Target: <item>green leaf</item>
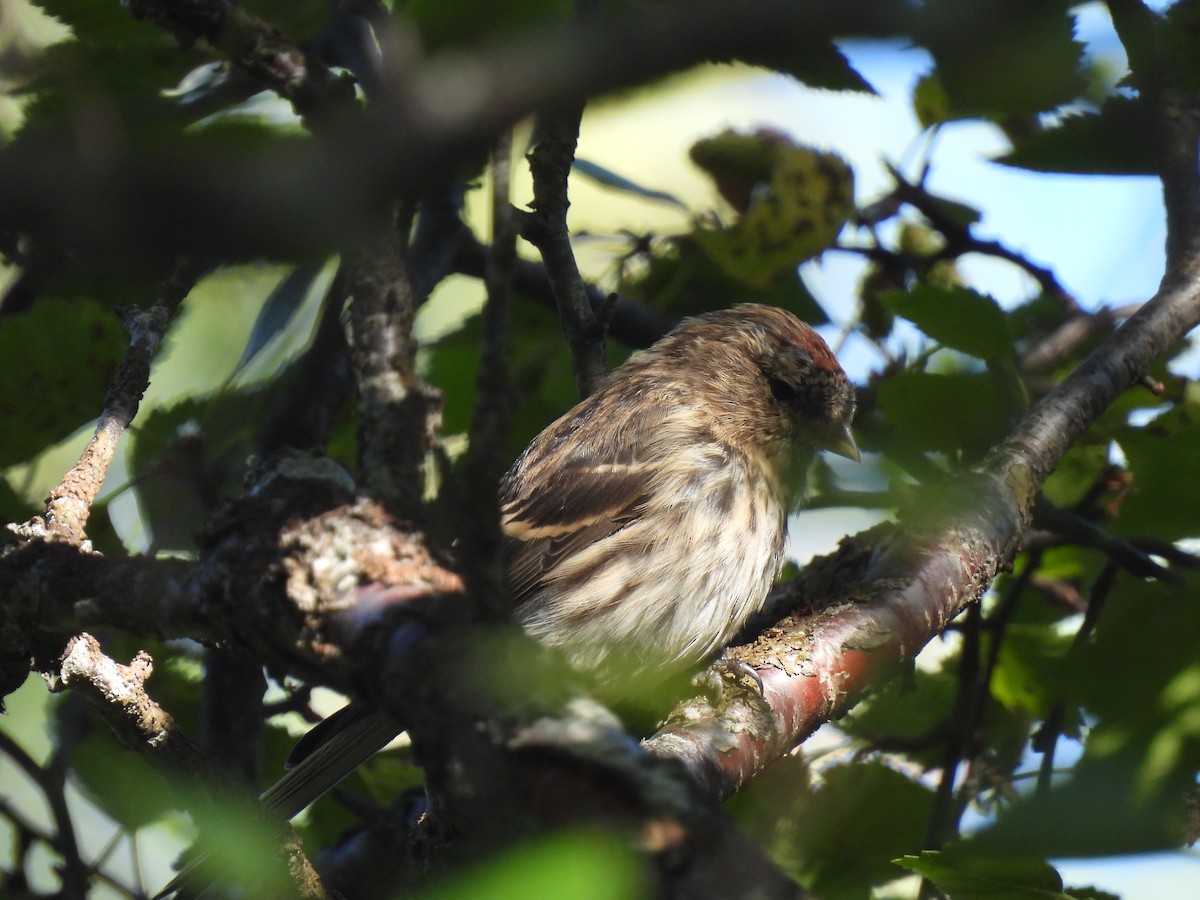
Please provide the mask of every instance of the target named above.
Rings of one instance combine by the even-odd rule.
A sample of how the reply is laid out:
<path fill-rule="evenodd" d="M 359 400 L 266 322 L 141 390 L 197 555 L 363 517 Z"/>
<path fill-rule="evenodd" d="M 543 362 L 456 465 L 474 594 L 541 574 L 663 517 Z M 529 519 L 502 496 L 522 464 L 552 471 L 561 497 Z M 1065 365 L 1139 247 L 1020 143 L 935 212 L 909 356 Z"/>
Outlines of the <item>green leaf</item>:
<path fill-rule="evenodd" d="M 160 817 L 176 805 L 176 798 L 162 775 L 139 756 L 117 745 L 106 730 L 93 728 L 77 746 L 72 756 L 72 772 L 87 795 L 113 819 L 129 830 L 136 830 Z"/>
<path fill-rule="evenodd" d="M 150 549 L 157 551 L 194 551 L 194 537 L 216 502 L 239 488 L 269 394 L 261 387 L 243 390 L 228 390 L 211 397 L 191 398 L 172 406 L 156 408 L 139 421 L 130 457 L 130 472 L 135 480 L 143 520 L 150 536 Z"/>
<path fill-rule="evenodd" d="M 919 78 L 913 90 L 912 103 L 913 110 L 923 129 L 954 120 L 954 116 L 944 87 L 936 71 L 932 71 Z"/>
<path fill-rule="evenodd" d="M 617 191 L 631 194 L 642 198 L 666 203 L 686 211 L 686 205 L 671 193 L 640 185 L 598 164 L 582 158 L 576 157 L 572 165 L 573 171 L 579 173 L 605 187 Z"/>
<path fill-rule="evenodd" d="M 1067 2 L 1027 4 L 982 4 L 974 0 L 928 0 L 920 9 L 930 29 L 925 43 L 935 59 L 938 77 L 946 95 L 948 110 L 937 120 L 981 116 L 998 120 L 1014 116 L 1026 116 L 1055 108 L 1073 100 L 1087 87 L 1080 68 L 1084 48 L 1074 37 L 1074 22 Z M 944 28 L 945 21 L 955 21 L 955 29 Z"/>
<path fill-rule="evenodd" d="M 325 267 L 325 263 L 307 263 L 292 269 L 278 284 L 264 302 L 252 327 L 241 356 L 230 377 L 236 376 L 275 338 L 284 333 L 296 319 L 298 314 L 311 300 L 314 287 L 324 289 L 327 282 L 320 277 Z"/>
<path fill-rule="evenodd" d="M 627 842 L 611 834 L 578 830 L 556 834 L 526 843 L 471 871 L 445 878 L 434 888 L 419 895 L 430 900 L 473 900 L 486 897 L 490 900 L 624 900 L 652 895 L 643 867 Z"/>
<path fill-rule="evenodd" d="M 0 420 L 9 424 L 0 431 L 0 468 L 23 462 L 97 417 L 103 409 L 105 396 L 128 339 L 117 317 L 90 300 L 45 300 L 35 305 L 30 311 L 0 320 L 0 381 L 7 389 L 0 393 Z"/>
<path fill-rule="evenodd" d="M 767 285 L 832 246 L 854 211 L 853 173 L 840 157 L 798 144 L 782 133 L 769 129 L 760 129 L 748 135 L 729 130 L 694 144 L 690 152 L 691 159 L 712 178 L 719 192 L 740 215 L 732 225 L 700 226 L 689 235 L 731 276 L 752 285 Z"/>
<path fill-rule="evenodd" d="M 971 457 L 981 454 L 1006 434 L 1009 424 L 1018 408 L 999 377 L 992 374 L 934 374 L 922 372 L 906 372 L 880 384 L 877 401 L 894 430 L 912 445 L 923 450 L 953 453 L 964 451 Z"/>
<path fill-rule="evenodd" d="M 313 37 L 326 25 L 330 15 L 329 4 L 323 0 L 242 0 L 240 5 L 281 31 L 293 40 L 303 40 Z"/>
<path fill-rule="evenodd" d="M 837 766 L 826 771 L 822 784 L 810 795 L 800 801 L 792 822 L 801 823 L 778 848 L 783 864 L 816 894 L 829 900 L 866 896 L 871 887 L 897 877 L 892 861 L 896 856 L 915 851 L 923 843 L 925 824 L 933 803 L 930 790 L 878 761 Z"/>
<path fill-rule="evenodd" d="M 1071 639 L 1041 625 L 1021 625 L 1010 623 L 1005 630 L 991 684 L 992 694 L 1002 706 L 1027 718 L 1043 719 L 1060 695 L 1057 686 L 1060 682 L 1063 664 Z"/>
<path fill-rule="evenodd" d="M 80 108 L 101 107 L 110 120 L 116 108 L 123 112 L 119 122 L 109 124 L 132 130 L 157 130 L 166 122 L 182 122 L 180 115 L 164 117 L 173 105 L 158 95 L 160 90 L 178 82 L 181 77 L 203 59 L 200 49 L 182 49 L 166 30 L 133 18 L 121 4 L 94 3 L 87 0 L 35 0 L 38 6 L 71 29 L 73 39 L 50 47 L 37 63 L 39 73 L 33 82 L 39 98 L 30 111 L 31 119 L 70 113 L 78 116 Z"/>
<path fill-rule="evenodd" d="M 1109 99 L 1098 113 L 1066 115 L 1056 124 L 1023 137 L 1011 152 L 998 157 L 996 161 L 1005 165 L 1037 171 L 1095 175 L 1155 175 L 1158 168 L 1158 155 L 1153 142 L 1156 127 L 1151 110 L 1139 99 L 1118 96 Z"/>
<path fill-rule="evenodd" d="M 435 50 L 453 46 L 499 40 L 523 32 L 548 29 L 566 20 L 571 13 L 572 5 L 568 0 L 492 0 L 487 7 L 487 14 L 483 16 L 476 0 L 412 0 L 404 5 L 404 13 L 414 21 L 421 33 L 425 46 Z"/>
<path fill-rule="evenodd" d="M 1050 790 L 1024 797 L 1007 807 L 995 823 L 974 836 L 981 852 L 998 857 L 1019 857 L 1035 854 L 1057 858 L 1120 855 L 1169 849 L 1178 845 L 1178 824 L 1183 812 L 1182 790 L 1149 795 L 1139 796 L 1135 768 L 1122 758 L 1098 763 L 1088 759 L 1077 764 L 1065 782 L 1052 786 Z"/>
<path fill-rule="evenodd" d="M 1048 479 L 1043 489 L 1046 498 L 1056 506 L 1067 508 L 1074 506 L 1095 486 L 1102 472 L 1107 468 L 1109 455 L 1107 441 L 1096 441 L 1085 439 L 1070 448 Z"/>
<path fill-rule="evenodd" d="M 1134 482 L 1129 496 L 1122 506 L 1113 528 L 1127 535 L 1151 535 L 1168 540 L 1200 536 L 1200 455 L 1195 451 L 1200 444 L 1200 421 L 1180 421 L 1179 417 L 1163 416 L 1143 428 L 1132 428 L 1118 437 Z"/>
<path fill-rule="evenodd" d="M 929 286 L 918 286 L 908 292 L 896 291 L 886 292 L 882 298 L 895 313 L 911 321 L 928 336 L 944 346 L 983 359 L 999 358 L 1008 359 L 1014 355 L 1013 341 L 1007 318 L 994 299 L 966 288 L 941 288 Z"/>
<path fill-rule="evenodd" d="M 1200 767 L 1200 666 L 1195 655 L 1195 642 L 1182 637 L 1200 634 L 1200 606 L 1193 602 L 1195 585 L 1177 588 L 1131 579 L 1120 580 L 1110 595 L 1092 641 L 1073 656 L 1071 666 L 1064 670 L 1059 686 L 1068 698 L 1084 705 L 1093 724 L 1083 761 L 1096 761 L 1115 773 L 1112 792 L 1128 792 L 1127 803 L 1159 796 L 1172 798 Z"/>
<path fill-rule="evenodd" d="M 792 270 L 782 273 L 766 284 L 750 284 L 731 275 L 694 241 L 685 236 L 657 247 L 637 279 L 626 283 L 622 294 L 679 317 L 727 307 L 733 302 L 755 302 L 787 309 L 811 325 L 825 324 L 830 320 L 809 290 L 798 271 Z"/>
<path fill-rule="evenodd" d="M 958 688 L 958 679 L 953 673 L 944 671 L 932 672 L 916 669 L 909 676 L 891 679 L 878 691 L 856 706 L 839 725 L 842 730 L 867 742 L 884 738 L 917 739 L 933 731 L 942 721 L 952 708 Z M 945 755 L 942 741 L 928 741 L 903 753 L 904 757 L 931 768 L 937 766 Z"/>
<path fill-rule="evenodd" d="M 1039 859 L 995 859 L 971 854 L 967 846 L 941 852 L 924 850 L 918 855 L 897 859 L 896 863 L 928 879 L 948 895 L 958 900 L 1034 900 L 1039 897 L 1048 900 L 1070 900 L 1072 895 L 1064 891 L 1061 878 L 1053 867 Z"/>
<path fill-rule="evenodd" d="M 800 41 L 785 55 L 773 55 L 757 54 L 743 57 L 744 61 L 767 66 L 788 74 L 808 86 L 821 89 L 877 94 L 869 83 L 849 62 L 843 53 L 832 41 Z"/>

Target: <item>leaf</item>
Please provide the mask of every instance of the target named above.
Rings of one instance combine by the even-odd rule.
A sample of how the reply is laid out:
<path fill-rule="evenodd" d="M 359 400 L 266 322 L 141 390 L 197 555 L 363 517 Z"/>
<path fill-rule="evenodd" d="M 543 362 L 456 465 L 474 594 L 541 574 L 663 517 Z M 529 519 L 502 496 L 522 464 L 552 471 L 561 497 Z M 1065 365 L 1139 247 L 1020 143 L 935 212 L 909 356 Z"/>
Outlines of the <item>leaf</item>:
<path fill-rule="evenodd" d="M 785 55 L 756 54 L 751 57 L 743 57 L 746 62 L 767 66 L 788 74 L 809 87 L 872 94 L 877 93 L 867 80 L 853 67 L 838 47 L 831 41 L 808 40 L 799 42 Z"/>
<path fill-rule="evenodd" d="M 23 462 L 97 417 L 103 409 L 105 396 L 127 341 L 121 325 L 115 316 L 90 300 L 42 300 L 29 311 L 0 320 L 0 383 L 6 386 L 0 394 L 0 420 L 10 424 L 0 431 L 0 468 Z"/>
<path fill-rule="evenodd" d="M 919 78 L 913 90 L 912 101 L 913 110 L 922 127 L 927 128 L 954 120 L 954 116 L 944 87 L 936 70 L 927 73 Z"/>
<path fill-rule="evenodd" d="M 72 772 L 87 795 L 106 813 L 125 828 L 133 831 L 157 819 L 176 806 L 176 799 L 162 775 L 140 757 L 115 744 L 111 734 L 101 729 L 92 729 L 75 749 L 72 759 Z"/>
<path fill-rule="evenodd" d="M 1061 681 L 1063 664 L 1071 639 L 1041 625 L 1021 625 L 1010 623 L 1005 630 L 991 684 L 992 695 L 1004 707 L 1027 718 L 1040 719 L 1046 717 L 1053 703 L 1061 697 L 1056 685 Z"/>
<path fill-rule="evenodd" d="M 1083 45 L 1074 38 L 1074 21 L 1067 2 L 1019 4 L 982 4 L 975 0 L 929 0 L 920 8 L 928 29 L 924 43 L 935 59 L 937 76 L 945 92 L 947 106 L 937 121 L 981 116 L 998 120 L 1050 110 L 1076 99 L 1086 86 L 1081 69 Z M 947 20 L 957 23 L 951 31 L 943 26 Z"/>
<path fill-rule="evenodd" d="M 765 285 L 831 246 L 854 211 L 853 173 L 840 157 L 797 144 L 778 132 L 763 129 L 748 135 L 727 130 L 714 138 L 698 141 L 689 152 L 694 162 L 712 177 L 722 196 L 742 215 L 730 226 L 698 227 L 690 235 L 729 275 L 753 285 Z"/>
<path fill-rule="evenodd" d="M 1008 359 L 1014 355 L 1013 341 L 1007 318 L 994 299 L 966 288 L 939 288 L 922 285 L 908 292 L 896 291 L 886 292 L 881 299 L 897 314 L 911 321 L 928 336 L 944 346 L 983 359 L 999 358 Z"/>
<path fill-rule="evenodd" d="M 547 836 L 515 847 L 492 861 L 442 879 L 435 887 L 417 896 L 431 900 L 474 900 L 479 897 L 494 900 L 622 900 L 653 895 L 647 873 L 629 845 L 612 833 L 576 830 Z"/>
<path fill-rule="evenodd" d="M 138 424 L 129 464 L 152 550 L 182 552 L 195 550 L 194 536 L 218 500 L 234 492 L 240 485 L 268 395 L 262 388 L 231 389 L 210 397 L 188 399 L 169 407 L 156 408 Z"/>
<path fill-rule="evenodd" d="M 1172 791 L 1139 798 L 1136 790 L 1136 769 L 1123 759 L 1097 761 L 1088 759 L 1076 765 L 1065 782 L 1053 785 L 1048 791 L 1026 796 L 1008 806 L 1001 817 L 973 837 L 981 853 L 1004 858 L 1038 855 L 1057 858 L 1128 854 L 1170 849 L 1179 844 L 1178 822 L 1183 812 L 1183 798 Z"/>
<path fill-rule="evenodd" d="M 1064 116 L 1057 124 L 1034 132 L 1018 142 L 1012 151 L 995 159 L 1001 164 L 1035 171 L 1095 175 L 1155 175 L 1158 168 L 1158 155 L 1153 142 L 1156 127 L 1151 110 L 1139 99 L 1117 96 L 1109 99 L 1099 112 Z"/>
<path fill-rule="evenodd" d="M 39 7 L 72 30 L 72 39 L 49 47 L 36 63 L 39 73 L 33 82 L 38 97 L 29 112 L 34 119 L 71 112 L 73 103 L 85 107 L 103 106 L 104 114 L 111 117 L 115 107 L 123 111 L 119 124 L 126 129 L 151 131 L 181 119 L 169 115 L 171 103 L 159 96 L 158 90 L 175 83 L 203 59 L 199 48 L 183 50 L 167 31 L 134 19 L 121 4 L 94 3 L 87 0 L 34 0 Z"/>
<path fill-rule="evenodd" d="M 567 20 L 573 8 L 569 0 L 492 0 L 487 7 L 487 15 L 481 15 L 478 0 L 411 0 L 405 5 L 404 12 L 418 27 L 424 45 L 431 50 L 439 50 L 447 47 L 499 40 L 519 33 L 551 28 Z"/>
<path fill-rule="evenodd" d="M 919 849 L 924 839 L 925 823 L 932 807 L 932 791 L 879 762 L 838 765 L 826 771 L 824 780 L 810 796 L 802 800 L 792 821 L 802 823 L 779 850 L 785 866 L 816 894 L 829 900 L 865 896 L 872 886 L 897 877 L 892 861 L 896 856 Z"/>
<path fill-rule="evenodd" d="M 932 672 L 916 669 L 903 678 L 891 679 L 878 691 L 856 706 L 838 726 L 851 735 L 868 742 L 882 738 L 914 739 L 929 733 L 939 726 L 952 708 L 958 688 L 956 675 L 944 671 Z M 930 741 L 903 753 L 904 757 L 931 768 L 939 765 L 945 753 L 942 741 Z"/>
<path fill-rule="evenodd" d="M 727 307 L 733 302 L 754 302 L 788 309 L 810 325 L 826 324 L 830 319 L 807 288 L 801 275 L 793 270 L 781 273 L 767 284 L 749 284 L 734 277 L 719 265 L 687 235 L 656 247 L 638 278 L 625 284 L 622 294 L 679 317 Z"/>
<path fill-rule="evenodd" d="M 1113 528 L 1125 535 L 1151 535 L 1168 540 L 1200 536 L 1200 456 L 1195 452 L 1200 440 L 1200 420 L 1189 422 L 1163 416 L 1143 428 L 1132 428 L 1116 438 L 1126 457 L 1133 480 L 1130 495 L 1122 506 Z"/>
<path fill-rule="evenodd" d="M 237 376 L 271 340 L 285 331 L 312 295 L 315 286 L 320 286 L 320 277 L 325 267 L 324 263 L 311 263 L 296 267 L 284 277 L 267 298 L 263 304 L 249 334 L 242 354 L 230 377 Z"/>
<path fill-rule="evenodd" d="M 685 210 L 687 206 L 672 194 L 664 191 L 644 187 L 608 169 L 588 160 L 576 157 L 572 166 L 573 170 L 605 187 L 651 200 L 661 201 Z"/>
<path fill-rule="evenodd" d="M 1064 892 L 1061 878 L 1053 867 L 1039 859 L 1022 860 L 1007 858 L 996 859 L 971 854 L 968 847 L 960 846 L 943 852 L 923 850 L 919 855 L 909 856 L 896 860 L 897 864 L 926 878 L 955 900 L 1034 900 L 1041 897 L 1047 900 L 1070 900 L 1072 895 Z"/>
<path fill-rule="evenodd" d="M 972 457 L 980 455 L 1005 435 L 1017 408 L 999 378 L 991 373 L 971 374 L 936 374 L 921 372 L 906 372 L 881 384 L 878 393 L 879 404 L 895 432 L 921 450 L 954 453 L 961 451 Z"/>

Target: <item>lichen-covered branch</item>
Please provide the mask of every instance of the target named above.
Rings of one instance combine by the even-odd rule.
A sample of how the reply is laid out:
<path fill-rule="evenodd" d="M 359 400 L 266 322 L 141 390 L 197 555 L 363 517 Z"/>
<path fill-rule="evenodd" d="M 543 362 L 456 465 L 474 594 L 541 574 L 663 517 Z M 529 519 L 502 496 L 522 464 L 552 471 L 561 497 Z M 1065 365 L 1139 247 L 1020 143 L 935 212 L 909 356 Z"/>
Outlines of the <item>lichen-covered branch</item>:
<path fill-rule="evenodd" d="M 94 435 L 75 465 L 50 493 L 45 510 L 41 515 L 11 530 L 21 538 L 29 540 L 46 539 L 81 545 L 86 539 L 85 528 L 94 502 L 103 484 L 120 439 L 136 414 L 142 397 L 149 384 L 150 369 L 174 311 L 208 268 L 207 264 L 189 260 L 179 264 L 169 279 L 160 287 L 154 303 L 147 310 L 129 306 L 119 311 L 130 334 L 130 342 L 107 393 Z"/>
<path fill-rule="evenodd" d="M 395 514 L 411 518 L 418 516 L 425 488 L 425 459 L 440 424 L 441 408 L 440 394 L 417 377 L 415 370 L 416 343 L 411 332 L 416 304 L 401 243 L 403 236 L 395 229 L 383 227 L 373 239 L 345 254 L 346 289 L 351 302 L 345 325 L 352 369 L 358 393 L 359 463 L 363 488 Z"/>

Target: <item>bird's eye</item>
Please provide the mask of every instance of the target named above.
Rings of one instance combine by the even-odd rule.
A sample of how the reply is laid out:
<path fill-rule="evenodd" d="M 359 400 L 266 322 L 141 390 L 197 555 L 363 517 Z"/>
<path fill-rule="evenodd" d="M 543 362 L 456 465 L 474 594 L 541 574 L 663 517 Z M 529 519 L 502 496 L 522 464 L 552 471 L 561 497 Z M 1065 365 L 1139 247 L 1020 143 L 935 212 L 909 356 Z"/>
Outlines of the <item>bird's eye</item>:
<path fill-rule="evenodd" d="M 791 403 L 797 398 L 797 391 L 794 386 L 776 376 L 768 375 L 767 378 L 770 389 L 774 397 L 783 404 Z"/>

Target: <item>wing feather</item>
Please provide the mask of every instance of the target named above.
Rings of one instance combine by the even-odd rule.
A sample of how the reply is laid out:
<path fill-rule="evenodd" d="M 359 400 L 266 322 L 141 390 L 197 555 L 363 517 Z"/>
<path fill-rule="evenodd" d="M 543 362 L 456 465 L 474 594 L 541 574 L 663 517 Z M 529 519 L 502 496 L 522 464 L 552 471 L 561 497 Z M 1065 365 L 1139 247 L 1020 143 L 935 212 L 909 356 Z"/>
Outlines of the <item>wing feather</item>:
<path fill-rule="evenodd" d="M 670 415 L 666 409 L 652 406 L 639 409 L 621 428 L 599 427 L 595 407 L 586 404 L 548 428 L 519 459 L 502 484 L 500 501 L 505 557 L 510 587 L 518 603 L 535 592 L 552 575 L 559 562 L 629 526 L 640 518 L 661 481 L 667 454 L 655 434 Z M 556 458 L 566 433 L 570 435 L 571 454 Z M 611 439 L 615 431 L 620 434 L 619 442 Z"/>

